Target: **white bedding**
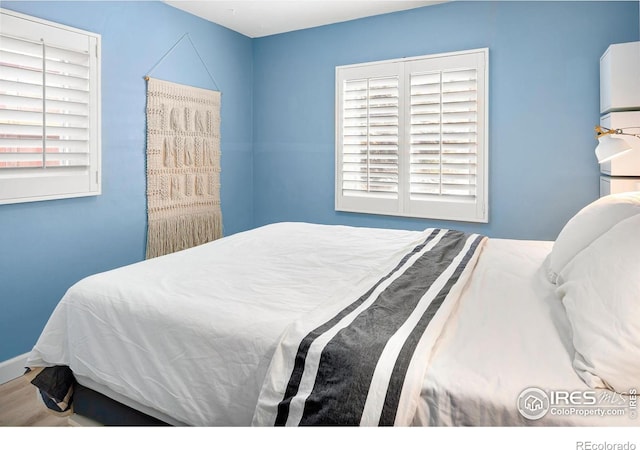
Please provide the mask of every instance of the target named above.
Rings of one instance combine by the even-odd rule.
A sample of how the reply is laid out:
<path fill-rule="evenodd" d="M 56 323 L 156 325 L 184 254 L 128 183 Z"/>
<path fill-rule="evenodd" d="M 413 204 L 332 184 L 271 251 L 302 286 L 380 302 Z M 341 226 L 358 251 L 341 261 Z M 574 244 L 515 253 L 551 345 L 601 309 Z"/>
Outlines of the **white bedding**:
<path fill-rule="evenodd" d="M 58 305 L 29 358 L 27 365 L 69 365 L 80 381 L 94 389 L 119 398 L 172 423 L 192 425 L 245 426 L 250 424 L 263 380 L 281 334 L 290 323 L 329 300 L 352 290 L 352 286 L 382 277 L 391 263 L 419 241 L 421 232 L 285 223 L 266 226 L 184 251 L 89 277 L 72 287 Z M 553 287 L 538 270 L 551 247 L 550 243 L 488 239 L 468 285 L 437 346 L 425 378 L 415 425 L 524 425 L 515 407 L 519 393 L 528 386 L 556 389 L 588 389 L 572 368 L 568 327 L 561 304 L 554 296 Z M 547 417 L 529 424 L 626 424 L 618 418 Z"/>
<path fill-rule="evenodd" d="M 439 345 L 426 373 L 421 396 L 422 402 L 415 420 L 416 425 L 466 426 L 577 425 L 595 426 L 616 425 L 640 425 L 640 421 L 630 419 L 628 413 L 621 417 L 609 416 L 554 415 L 550 412 L 542 418 L 534 421 L 524 419 L 516 407 L 518 397 L 525 388 L 537 387 L 547 390 L 584 392 L 590 390 L 572 367 L 573 352 L 570 327 L 562 304 L 555 294 L 555 286 L 549 282 L 542 264 L 552 247 L 553 242 L 490 239 L 485 246 L 472 278 L 461 298 L 455 321 L 450 322 L 441 337 Z M 622 399 L 618 396 L 600 402 L 600 395 L 611 395 L 610 391 L 595 391 L 600 407 L 616 406 Z"/>
<path fill-rule="evenodd" d="M 286 223 L 260 228 L 177 253 L 89 277 L 72 287 L 58 305 L 29 358 L 27 365 L 69 365 L 77 377 L 94 381 L 93 389 L 104 387 L 185 424 L 200 426 L 206 425 L 239 426 L 250 424 L 263 379 L 279 338 L 287 325 L 336 295 L 340 295 L 365 278 L 376 277 L 401 251 L 414 245 L 423 233 Z"/>

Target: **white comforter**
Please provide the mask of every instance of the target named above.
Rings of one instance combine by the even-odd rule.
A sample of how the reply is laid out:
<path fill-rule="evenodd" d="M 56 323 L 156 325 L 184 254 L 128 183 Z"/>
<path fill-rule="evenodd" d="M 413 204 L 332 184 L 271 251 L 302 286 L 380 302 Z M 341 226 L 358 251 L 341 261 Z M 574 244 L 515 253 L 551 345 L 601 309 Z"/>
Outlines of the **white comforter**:
<path fill-rule="evenodd" d="M 53 313 L 27 362 L 28 366 L 69 365 L 77 377 L 93 381 L 92 388 L 98 385 L 188 425 L 250 425 L 264 376 L 280 336 L 289 324 L 308 312 L 366 279 L 376 279 L 396 257 L 414 246 L 422 234 L 418 232 L 323 226 L 297 223 L 285 223 L 267 226 L 187 250 L 89 277 L 70 288 Z"/>

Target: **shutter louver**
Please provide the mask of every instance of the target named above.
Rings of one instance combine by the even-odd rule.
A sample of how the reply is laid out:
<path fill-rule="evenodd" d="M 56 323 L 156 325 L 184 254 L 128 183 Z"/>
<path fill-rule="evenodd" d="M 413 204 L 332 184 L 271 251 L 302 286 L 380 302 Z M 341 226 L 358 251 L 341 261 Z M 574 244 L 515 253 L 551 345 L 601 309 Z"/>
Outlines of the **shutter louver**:
<path fill-rule="evenodd" d="M 342 191 L 344 196 L 373 196 L 379 198 L 398 198 L 399 96 L 399 80 L 397 76 L 353 80 L 346 80 L 343 87 L 342 162 Z"/>
<path fill-rule="evenodd" d="M 425 200 L 445 196 L 474 199 L 476 195 L 477 152 L 478 135 L 477 130 L 477 69 L 472 69 L 410 74 L 410 196 L 412 200 Z"/>

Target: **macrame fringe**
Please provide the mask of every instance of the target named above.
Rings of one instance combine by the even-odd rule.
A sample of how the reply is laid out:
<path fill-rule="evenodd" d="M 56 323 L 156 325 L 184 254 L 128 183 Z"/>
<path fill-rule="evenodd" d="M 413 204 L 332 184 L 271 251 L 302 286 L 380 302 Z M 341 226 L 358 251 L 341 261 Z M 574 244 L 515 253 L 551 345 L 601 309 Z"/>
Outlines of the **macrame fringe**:
<path fill-rule="evenodd" d="M 175 252 L 206 243 L 219 238 L 223 236 L 222 216 L 220 212 L 212 212 L 158 219 L 148 223 L 148 230 L 146 256 L 147 259 Z"/>

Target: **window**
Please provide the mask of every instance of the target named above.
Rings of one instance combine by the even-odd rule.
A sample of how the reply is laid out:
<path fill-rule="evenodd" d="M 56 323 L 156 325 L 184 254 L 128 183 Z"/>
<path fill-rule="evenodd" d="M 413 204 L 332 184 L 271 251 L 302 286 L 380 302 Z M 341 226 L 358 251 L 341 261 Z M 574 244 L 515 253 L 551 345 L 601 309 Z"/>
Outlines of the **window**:
<path fill-rule="evenodd" d="M 336 67 L 336 210 L 343 211 L 439 219 L 480 222 L 488 222 L 488 148 L 487 143 L 488 75 L 488 49 L 477 50 Z"/>
<path fill-rule="evenodd" d="M 83 196 L 100 194 L 100 65 L 99 56 L 101 36 L 5 10 L 0 10 L 1 27 L 0 32 L 0 204 Z"/>

